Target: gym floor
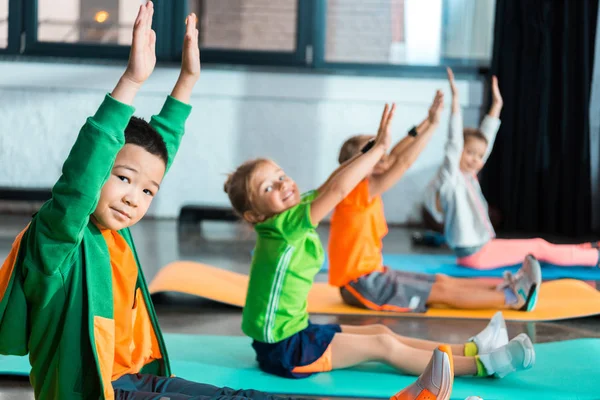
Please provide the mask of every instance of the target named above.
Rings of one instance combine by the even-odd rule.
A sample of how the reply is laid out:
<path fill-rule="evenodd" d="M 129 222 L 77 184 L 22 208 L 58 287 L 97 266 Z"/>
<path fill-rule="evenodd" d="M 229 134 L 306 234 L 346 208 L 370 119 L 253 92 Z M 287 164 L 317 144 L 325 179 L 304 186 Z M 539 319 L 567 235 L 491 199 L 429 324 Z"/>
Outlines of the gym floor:
<path fill-rule="evenodd" d="M 178 227 L 176 221 L 146 219 L 131 229 L 147 280 L 149 283 L 160 268 L 174 260 L 192 260 L 239 272 L 248 273 L 250 261 L 250 254 L 254 241 L 254 235 L 251 229 L 238 223 L 205 222 L 201 227 L 197 225 Z M 163 332 L 174 333 L 228 335 L 241 335 L 241 313 L 239 309 L 183 295 L 168 294 L 154 297 L 154 302 Z M 360 325 L 378 323 L 384 324 L 399 334 L 444 342 L 462 343 L 485 326 L 486 321 L 429 319 L 419 318 L 391 318 L 344 316 L 315 316 L 310 319 L 317 323 L 335 323 Z M 522 332 L 527 332 L 536 343 L 591 337 L 600 338 L 600 317 L 547 323 L 508 323 L 509 335 L 512 337 Z M 410 238 L 413 231 L 405 228 L 391 228 L 383 244 L 387 253 L 444 253 L 448 250 L 412 247 Z M 0 260 L 4 260 L 10 249 L 13 239 L 28 223 L 29 217 L 18 215 L 0 215 Z M 26 379 L 0 377 L 0 400 L 16 400 L 33 399 L 33 392 Z M 328 225 L 323 225 L 318 229 L 323 243 L 327 243 Z M 317 281 L 327 281 L 326 274 L 318 274 Z M 596 287 L 600 289 L 600 281 L 596 281 Z"/>

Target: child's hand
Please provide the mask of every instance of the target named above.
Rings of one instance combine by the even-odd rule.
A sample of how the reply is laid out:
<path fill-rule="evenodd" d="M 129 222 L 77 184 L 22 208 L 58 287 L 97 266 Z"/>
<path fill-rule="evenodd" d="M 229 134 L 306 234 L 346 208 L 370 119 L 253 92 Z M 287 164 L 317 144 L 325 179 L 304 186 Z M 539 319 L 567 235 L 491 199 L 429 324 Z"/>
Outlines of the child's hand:
<path fill-rule="evenodd" d="M 500 92 L 498 84 L 498 80 L 496 76 L 494 76 L 496 75 L 492 76 L 492 93 L 493 103 L 497 105 L 503 105 L 503 99 Z"/>
<path fill-rule="evenodd" d="M 136 20 L 134 24 L 132 46 L 131 47 L 128 65 L 123 77 L 132 83 L 139 86 L 145 82 L 151 74 L 155 66 L 156 62 L 155 46 L 156 42 L 156 35 L 151 27 L 154 10 L 152 1 L 148 1 L 145 5 L 141 5 Z"/>
<path fill-rule="evenodd" d="M 186 19 L 186 31 L 183 45 L 181 71 L 176 84 L 171 94 L 171 96 L 185 103 L 189 103 L 191 99 L 191 95 L 194 87 L 199 78 L 201 69 L 200 60 L 200 54 L 198 42 L 198 29 L 196 29 L 197 18 L 195 14 L 191 12 Z"/>
<path fill-rule="evenodd" d="M 396 106 L 393 102 L 391 109 L 388 104 L 385 105 L 377 135 L 375 139 L 375 143 L 374 146 L 382 146 L 386 152 L 391 144 L 391 129 L 390 129 Z"/>
<path fill-rule="evenodd" d="M 437 90 L 434 99 L 429 109 L 428 114 L 428 119 L 429 123 L 434 124 L 438 124 L 440 120 L 441 113 L 443 109 L 444 103 L 443 104 L 444 97 L 443 93 L 439 90 Z"/>
<path fill-rule="evenodd" d="M 199 31 L 196 27 L 197 23 L 197 19 L 196 14 L 192 13 L 186 17 L 186 31 L 184 39 L 180 79 L 185 79 L 195 83 L 199 79 L 201 67 L 200 62 L 200 54 L 198 42 Z"/>
<path fill-rule="evenodd" d="M 449 67 L 447 67 L 447 71 L 448 79 L 451 89 L 452 95 L 454 97 L 458 97 L 458 91 L 457 87 L 455 83 L 453 72 L 451 68 Z"/>

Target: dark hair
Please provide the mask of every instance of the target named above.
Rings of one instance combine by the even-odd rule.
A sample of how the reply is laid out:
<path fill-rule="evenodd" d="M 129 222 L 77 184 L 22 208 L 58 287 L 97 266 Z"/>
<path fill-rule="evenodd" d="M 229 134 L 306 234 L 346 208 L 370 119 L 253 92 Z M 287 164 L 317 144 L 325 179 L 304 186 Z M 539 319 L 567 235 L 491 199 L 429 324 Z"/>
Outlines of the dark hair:
<path fill-rule="evenodd" d="M 367 138 L 374 137 L 371 135 L 367 135 L 363 134 L 353 136 L 346 140 L 342 146 L 339 153 L 338 160 L 339 164 L 342 164 L 356 155 L 361 149 L 361 145 Z"/>
<path fill-rule="evenodd" d="M 138 117 L 132 116 L 125 130 L 125 143 L 140 146 L 149 153 L 158 156 L 167 166 L 168 162 L 168 153 L 165 142 L 160 134 L 147 122 L 143 119 Z"/>
<path fill-rule="evenodd" d="M 224 190 L 227 194 L 235 212 L 239 217 L 244 218 L 244 212 L 253 210 L 252 197 L 252 189 L 250 186 L 251 180 L 255 170 L 261 164 L 265 162 L 269 162 L 269 160 L 262 158 L 250 160 L 242 164 L 231 174 L 229 174 L 224 185 Z"/>
<path fill-rule="evenodd" d="M 463 135 L 465 143 L 468 139 L 475 139 L 480 140 L 486 143 L 486 145 L 488 144 L 488 140 L 484 134 L 479 130 L 474 128 L 464 128 L 463 131 Z"/>

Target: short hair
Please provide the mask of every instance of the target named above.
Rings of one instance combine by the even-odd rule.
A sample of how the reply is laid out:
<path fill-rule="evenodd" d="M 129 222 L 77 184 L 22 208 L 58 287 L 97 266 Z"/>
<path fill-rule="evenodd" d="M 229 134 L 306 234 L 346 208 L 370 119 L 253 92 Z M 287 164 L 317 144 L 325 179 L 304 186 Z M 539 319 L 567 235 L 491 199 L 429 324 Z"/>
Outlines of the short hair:
<path fill-rule="evenodd" d="M 338 160 L 339 164 L 342 164 L 356 155 L 361 149 L 361 145 L 365 140 L 375 136 L 371 135 L 362 134 L 353 136 L 346 140 L 342 146 L 339 153 Z"/>
<path fill-rule="evenodd" d="M 162 137 L 148 122 L 141 118 L 132 116 L 125 130 L 125 143 L 140 146 L 149 153 L 158 156 L 167 166 L 168 160 L 168 151 L 164 140 Z"/>

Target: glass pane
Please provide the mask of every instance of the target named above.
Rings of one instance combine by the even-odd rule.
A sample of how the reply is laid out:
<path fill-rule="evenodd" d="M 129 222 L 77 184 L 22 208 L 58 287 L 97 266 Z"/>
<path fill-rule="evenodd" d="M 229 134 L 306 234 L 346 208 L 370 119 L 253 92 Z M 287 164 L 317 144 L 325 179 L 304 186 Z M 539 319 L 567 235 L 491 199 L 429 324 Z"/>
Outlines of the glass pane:
<path fill-rule="evenodd" d="M 8 44 L 8 0 L 0 0 L 0 48 L 6 48 Z"/>
<path fill-rule="evenodd" d="M 450 63 L 466 63 L 486 66 L 491 60 L 495 6 L 495 0 L 327 0 L 327 27 L 325 60 L 331 62 L 346 62 L 415 65 L 436 65 Z"/>
<path fill-rule="evenodd" d="M 296 50 L 297 0 L 188 0 L 190 10 L 196 12 L 200 19 L 200 46 L 204 48 L 238 50 L 292 52 Z"/>
<path fill-rule="evenodd" d="M 38 40 L 45 42 L 56 42 L 131 45 L 131 33 L 140 3 L 146 3 L 140 0 L 38 0 Z"/>

